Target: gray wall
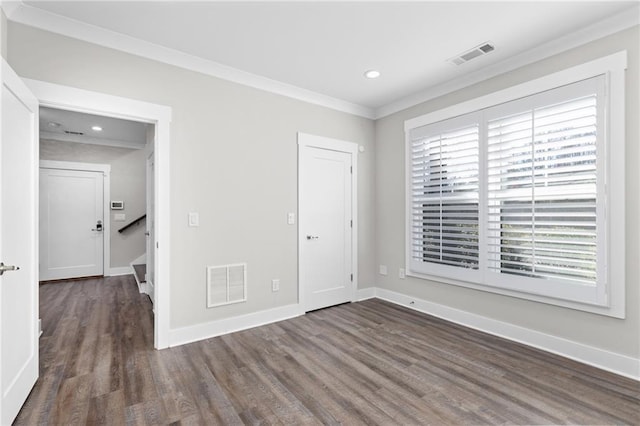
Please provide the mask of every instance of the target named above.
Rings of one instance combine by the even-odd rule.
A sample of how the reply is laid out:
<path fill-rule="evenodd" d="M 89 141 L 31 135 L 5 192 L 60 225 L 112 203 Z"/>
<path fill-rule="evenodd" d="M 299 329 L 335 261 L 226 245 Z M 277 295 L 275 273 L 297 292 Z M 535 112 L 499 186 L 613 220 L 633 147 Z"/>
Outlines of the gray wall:
<path fill-rule="evenodd" d="M 640 353 L 639 285 L 640 279 L 640 255 L 638 242 L 640 234 L 639 207 L 640 183 L 638 167 L 640 157 L 638 124 L 640 115 L 639 104 L 639 31 L 636 27 L 553 57 L 394 114 L 376 122 L 376 211 L 377 217 L 376 230 L 378 242 L 377 263 L 389 265 L 389 275 L 377 277 L 377 286 L 465 311 L 579 342 L 625 355 L 638 357 Z M 626 253 L 626 292 L 627 318 L 622 320 L 474 290 L 415 278 L 398 279 L 398 268 L 404 267 L 404 227 L 405 213 L 404 182 L 404 120 L 434 111 L 619 51 L 628 49 L 628 69 L 626 75 L 626 195 L 626 222 L 627 226 Z"/>
<path fill-rule="evenodd" d="M 126 209 L 111 211 L 111 229 L 110 236 L 111 258 L 111 268 L 129 266 L 130 262 L 144 254 L 146 250 L 145 225 L 144 221 L 122 233 L 117 233 L 118 229 L 146 212 L 146 150 L 138 149 L 130 149 L 60 141 L 40 140 L 40 160 L 70 161 L 87 163 L 110 164 L 111 168 L 110 182 L 111 190 L 110 199 L 124 201 Z M 124 213 L 126 217 L 126 222 L 115 222 L 113 218 L 115 213 Z"/>
<path fill-rule="evenodd" d="M 297 226 L 286 225 L 287 212 L 297 212 L 297 131 L 351 141 L 365 146 L 366 151 L 359 156 L 359 258 L 360 286 L 373 286 L 375 253 L 373 204 L 374 190 L 374 123 L 370 120 L 273 94 L 40 30 L 10 22 L 8 54 L 10 64 L 20 76 L 171 106 L 173 110 L 171 129 L 171 300 L 170 327 L 176 328 L 290 304 L 297 303 Z M 236 262 L 248 262 L 248 299 L 246 303 L 206 309 L 205 266 Z M 187 228 L 187 214 L 191 211 L 200 212 L 200 228 Z M 271 293 L 272 278 L 281 279 L 280 292 Z"/>

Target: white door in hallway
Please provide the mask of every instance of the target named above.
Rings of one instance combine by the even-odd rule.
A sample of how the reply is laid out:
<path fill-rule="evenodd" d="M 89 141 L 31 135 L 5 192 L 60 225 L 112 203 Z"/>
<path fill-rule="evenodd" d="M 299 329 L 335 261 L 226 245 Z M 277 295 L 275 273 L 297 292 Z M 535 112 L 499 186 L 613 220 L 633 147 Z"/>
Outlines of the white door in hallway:
<path fill-rule="evenodd" d="M 340 149 L 346 142 L 339 141 L 334 148 L 330 139 L 309 135 L 300 135 L 299 177 L 299 265 L 301 302 L 305 311 L 309 311 L 351 301 L 354 297 L 353 266 L 353 193 L 352 164 L 355 154 Z"/>
<path fill-rule="evenodd" d="M 89 171 L 40 168 L 40 281 L 103 275 L 104 233 L 105 226 L 104 221 L 103 172 Z"/>
<path fill-rule="evenodd" d="M 3 264 L 0 269 L 7 269 L 0 277 L 0 424 L 7 425 L 12 423 L 27 397 L 38 377 L 38 338 L 39 334 L 38 315 L 37 232 L 38 118 L 38 101 L 3 59 L 2 68 L 0 167 L 0 260 Z"/>

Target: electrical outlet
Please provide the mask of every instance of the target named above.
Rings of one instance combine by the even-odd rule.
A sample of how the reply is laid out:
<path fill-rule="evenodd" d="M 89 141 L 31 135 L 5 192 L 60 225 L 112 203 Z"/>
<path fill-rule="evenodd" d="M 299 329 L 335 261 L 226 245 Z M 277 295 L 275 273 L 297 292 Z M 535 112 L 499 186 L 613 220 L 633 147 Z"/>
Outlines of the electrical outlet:
<path fill-rule="evenodd" d="M 295 213 L 291 212 L 287 214 L 287 222 L 290 226 L 291 225 L 295 224 Z"/>
<path fill-rule="evenodd" d="M 388 270 L 386 265 L 379 265 L 379 271 L 380 275 L 385 275 L 385 277 L 388 273 Z"/>
<path fill-rule="evenodd" d="M 272 292 L 276 292 L 279 291 L 280 281 L 279 279 L 273 279 L 272 282 Z"/>
<path fill-rule="evenodd" d="M 400 268 L 399 271 L 398 275 L 400 279 L 405 279 L 406 275 L 405 273 L 405 269 L 404 268 Z"/>
<path fill-rule="evenodd" d="M 189 212 L 188 215 L 188 226 L 191 227 L 198 227 L 199 225 L 199 213 L 197 212 Z"/>

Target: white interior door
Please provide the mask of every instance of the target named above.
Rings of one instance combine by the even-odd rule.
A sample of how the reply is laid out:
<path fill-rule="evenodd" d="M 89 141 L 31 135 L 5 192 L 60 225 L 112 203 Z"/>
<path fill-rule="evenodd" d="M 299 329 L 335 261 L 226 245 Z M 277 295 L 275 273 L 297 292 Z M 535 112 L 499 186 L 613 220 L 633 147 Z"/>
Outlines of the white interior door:
<path fill-rule="evenodd" d="M 102 172 L 40 168 L 40 281 L 103 275 L 104 269 L 104 198 L 104 177 Z"/>
<path fill-rule="evenodd" d="M 146 189 L 146 216 L 146 262 L 146 281 L 148 294 L 152 302 L 154 302 L 154 291 L 155 287 L 154 282 L 154 249 L 153 245 L 154 239 L 154 211 L 155 207 L 154 200 L 154 157 L 152 152 L 147 160 Z"/>
<path fill-rule="evenodd" d="M 301 146 L 299 178 L 299 232 L 301 301 L 305 310 L 308 311 L 351 301 L 354 293 L 352 256 L 353 252 L 352 241 L 352 153 L 312 146 Z"/>
<path fill-rule="evenodd" d="M 0 261 L 4 263 L 4 268 L 14 266 L 19 269 L 4 272 L 0 277 L 0 388 L 0 424 L 7 425 L 12 423 L 37 379 L 38 375 L 38 286 L 37 263 L 37 220 L 38 102 L 3 59 L 2 68 L 0 169 Z"/>

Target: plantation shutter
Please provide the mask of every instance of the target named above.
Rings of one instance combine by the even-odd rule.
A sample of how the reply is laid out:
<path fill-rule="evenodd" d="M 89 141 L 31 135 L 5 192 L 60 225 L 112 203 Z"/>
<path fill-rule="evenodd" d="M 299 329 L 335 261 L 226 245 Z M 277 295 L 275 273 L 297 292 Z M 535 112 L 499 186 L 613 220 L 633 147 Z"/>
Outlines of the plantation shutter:
<path fill-rule="evenodd" d="M 608 82 L 614 75 L 600 74 L 571 83 L 550 87 L 529 95 L 501 92 L 493 96 L 406 121 L 406 266 L 408 275 L 540 301 L 557 300 L 557 304 L 575 303 L 611 309 L 612 303 L 620 311 L 624 269 L 611 267 L 623 257 L 611 258 L 612 247 L 624 245 L 624 205 L 623 178 L 624 126 L 620 122 L 622 107 L 619 74 L 615 89 Z M 533 84 L 525 87 L 524 94 L 536 90 Z M 469 113 L 477 104 L 486 106 Z"/>
<path fill-rule="evenodd" d="M 561 280 L 588 286 L 595 286 L 597 275 L 597 171 L 596 166 L 597 144 L 597 97 L 595 92 L 568 98 L 548 100 L 545 94 L 499 106 L 500 111 L 511 111 L 490 119 L 487 124 L 487 177 L 488 181 L 487 204 L 488 221 L 486 225 L 488 246 L 488 269 L 493 272 L 536 278 Z"/>
<path fill-rule="evenodd" d="M 479 241 L 478 236 L 479 214 L 479 126 L 475 117 L 464 117 L 415 129 L 411 135 L 411 232 L 410 251 L 414 268 L 426 272 L 434 272 L 429 266 L 434 264 L 469 269 L 479 269 Z"/>

